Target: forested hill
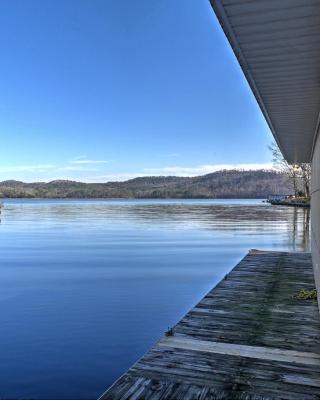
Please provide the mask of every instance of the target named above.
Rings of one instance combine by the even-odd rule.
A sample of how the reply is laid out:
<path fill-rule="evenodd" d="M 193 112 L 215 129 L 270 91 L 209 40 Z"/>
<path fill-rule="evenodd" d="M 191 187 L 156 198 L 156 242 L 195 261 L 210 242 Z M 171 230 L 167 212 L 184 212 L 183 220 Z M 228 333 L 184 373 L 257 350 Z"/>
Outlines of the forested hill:
<path fill-rule="evenodd" d="M 252 171 L 224 170 L 197 177 L 141 177 L 122 182 L 94 183 L 86 183 L 64 180 L 57 180 L 47 183 L 40 182 L 34 183 L 26 183 L 12 180 L 0 182 L 0 197 L 19 198 L 264 198 L 272 194 L 292 194 L 292 188 L 283 174 L 274 171 L 260 170 Z"/>

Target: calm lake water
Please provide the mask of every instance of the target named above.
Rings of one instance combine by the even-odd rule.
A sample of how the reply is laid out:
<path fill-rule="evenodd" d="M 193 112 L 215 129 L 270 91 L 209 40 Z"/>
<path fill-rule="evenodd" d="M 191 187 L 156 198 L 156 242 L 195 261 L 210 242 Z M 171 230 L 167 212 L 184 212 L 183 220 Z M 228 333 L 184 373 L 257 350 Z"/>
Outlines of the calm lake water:
<path fill-rule="evenodd" d="M 57 399 L 94 399 L 100 394 L 157 340 L 167 328 L 175 323 L 243 257 L 250 248 L 276 250 L 308 250 L 307 210 L 266 205 L 259 200 L 178 200 L 174 201 L 154 200 L 147 201 L 53 200 L 4 200 L 0 229 L 0 308 L 1 327 L 0 334 L 1 351 L 0 366 L 0 398 Z"/>

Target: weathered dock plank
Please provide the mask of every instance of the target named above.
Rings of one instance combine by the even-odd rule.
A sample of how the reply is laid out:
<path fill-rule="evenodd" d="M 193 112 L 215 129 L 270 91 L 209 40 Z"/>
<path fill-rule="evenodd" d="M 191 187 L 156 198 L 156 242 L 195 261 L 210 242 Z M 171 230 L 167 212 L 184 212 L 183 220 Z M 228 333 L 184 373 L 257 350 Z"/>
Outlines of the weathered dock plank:
<path fill-rule="evenodd" d="M 320 319 L 316 300 L 298 300 L 292 296 L 302 289 L 312 289 L 314 285 L 311 257 L 308 253 L 255 252 L 250 253 L 174 327 L 174 336 L 165 336 L 110 388 L 101 396 L 101 400 L 147 400 L 182 399 L 186 400 L 223 399 L 255 400 L 278 399 L 320 399 Z"/>

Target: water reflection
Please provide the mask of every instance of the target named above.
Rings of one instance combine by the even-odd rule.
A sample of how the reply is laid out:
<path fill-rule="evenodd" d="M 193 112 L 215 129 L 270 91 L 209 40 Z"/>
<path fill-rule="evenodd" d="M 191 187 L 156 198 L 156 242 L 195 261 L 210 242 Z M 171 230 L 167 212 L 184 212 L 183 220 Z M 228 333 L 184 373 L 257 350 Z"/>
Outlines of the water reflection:
<path fill-rule="evenodd" d="M 144 201 L 70 201 L 36 201 L 32 200 L 23 202 L 11 201 L 6 202 L 5 212 L 7 224 L 24 223 L 23 229 L 43 229 L 52 224 L 56 227 L 71 226 L 80 230 L 82 226 L 87 231 L 98 229 L 106 230 L 110 228 L 119 230 L 133 227 L 140 230 L 151 229 L 173 229 L 191 230 L 196 229 L 221 233 L 230 231 L 245 234 L 254 233 L 258 235 L 277 233 L 282 235 L 283 245 L 293 250 L 309 251 L 309 238 L 310 210 L 306 208 L 282 207 L 271 206 L 258 200 L 225 200 L 223 204 L 221 200 L 158 201 L 154 200 Z M 272 239 L 269 246 L 273 246 Z"/>
<path fill-rule="evenodd" d="M 259 201 L 230 200 L 225 201 L 68 201 L 6 200 L 0 227 L 0 300 L 1 329 L 0 398 L 64 399 L 94 399 L 115 379 L 152 345 L 165 330 L 179 319 L 252 248 L 275 250 L 309 250 L 309 210 L 270 206 Z"/>
<path fill-rule="evenodd" d="M 292 243 L 293 250 L 302 251 L 310 251 L 310 208 L 298 208 L 292 207 L 292 222 L 289 226 L 292 228 L 291 233 L 289 229 L 289 239 Z"/>

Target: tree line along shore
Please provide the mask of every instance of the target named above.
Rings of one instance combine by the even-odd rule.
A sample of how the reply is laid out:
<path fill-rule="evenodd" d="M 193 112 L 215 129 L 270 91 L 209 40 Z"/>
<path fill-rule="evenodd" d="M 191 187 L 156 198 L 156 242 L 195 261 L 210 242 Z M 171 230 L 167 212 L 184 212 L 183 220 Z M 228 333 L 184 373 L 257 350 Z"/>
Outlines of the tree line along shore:
<path fill-rule="evenodd" d="M 294 193 L 292 183 L 285 173 L 272 170 L 223 170 L 201 176 L 191 177 L 161 176 L 139 177 L 122 182 L 88 183 L 66 180 L 56 180 L 49 182 L 41 182 L 27 183 L 13 180 L 9 180 L 0 182 L 0 197 L 5 198 L 138 198 L 212 198 L 266 198 L 271 195 L 278 194 L 289 195 Z"/>

